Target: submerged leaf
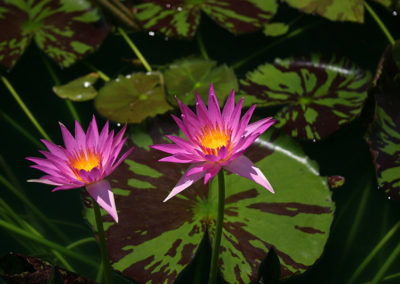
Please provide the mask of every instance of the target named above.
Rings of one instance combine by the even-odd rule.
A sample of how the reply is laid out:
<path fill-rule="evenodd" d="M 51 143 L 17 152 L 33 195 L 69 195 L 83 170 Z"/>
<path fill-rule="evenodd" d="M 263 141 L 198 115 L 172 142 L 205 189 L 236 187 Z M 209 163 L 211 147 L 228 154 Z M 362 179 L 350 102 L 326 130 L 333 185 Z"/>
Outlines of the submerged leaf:
<path fill-rule="evenodd" d="M 319 176 L 316 164 L 308 159 L 297 145 L 288 136 L 271 133 L 262 136 L 245 153 L 268 177 L 277 194 L 272 194 L 254 182 L 233 174 L 226 174 L 226 197 L 225 216 L 220 254 L 220 270 L 227 283 L 249 283 L 257 280 L 258 266 L 273 245 L 281 264 L 281 278 L 303 272 L 319 258 L 329 235 L 330 226 L 333 218 L 334 206 L 326 179 Z M 134 153 L 130 155 L 110 177 L 118 206 L 120 219 L 119 224 L 113 223 L 108 215 L 102 216 L 107 228 L 105 232 L 110 255 L 114 268 L 142 283 L 172 283 L 193 258 L 206 230 L 213 239 L 217 212 L 217 183 L 213 180 L 210 193 L 207 186 L 200 180 L 168 202 L 162 202 L 181 177 L 188 165 L 157 162 L 165 155 L 159 151 L 151 149 L 147 145 L 165 143 L 164 134 L 176 134 L 178 130 L 171 118 L 159 118 L 154 120 L 149 129 L 140 133 L 136 131 L 132 138 L 136 146 Z M 95 222 L 90 209 L 86 209 L 85 213 L 93 227 Z"/>
<path fill-rule="evenodd" d="M 64 85 L 54 86 L 53 90 L 56 94 L 58 96 L 63 99 L 69 99 L 73 101 L 85 101 L 93 99 L 97 96 L 97 90 L 92 86 L 100 76 L 96 73 L 90 73 L 86 75 L 76 79 Z"/>
<path fill-rule="evenodd" d="M 67 1 L 57 0 L 35 0 L 31 1 L 23 0 L 18 1 L 10 0 L 1 0 L 0 15 L 0 61 L 6 68 L 12 68 L 28 46 L 33 37 L 36 43 L 39 47 L 59 64 L 66 68 L 98 47 L 108 33 L 109 28 L 100 16 L 99 11 L 86 0 L 71 0 Z"/>
<path fill-rule="evenodd" d="M 136 15 L 137 19 L 141 22 L 144 28 L 151 31 L 159 31 L 168 37 L 193 37 L 199 24 L 201 11 L 204 12 L 221 26 L 233 33 L 240 33 L 251 32 L 256 30 L 273 17 L 277 9 L 277 5 L 275 0 L 266 0 L 262 1 L 252 0 L 239 1 L 223 0 L 172 0 L 168 1 L 156 0 L 146 0 L 135 7 L 139 11 Z"/>
<path fill-rule="evenodd" d="M 364 11 L 363 0 L 285 0 L 289 5 L 302 11 L 311 14 L 315 13 L 326 18 L 330 20 L 337 21 L 350 21 L 362 23 L 364 22 Z"/>
<path fill-rule="evenodd" d="M 156 71 L 152 73 L 135 73 L 125 76 L 120 75 L 117 79 L 106 83 L 104 87 L 100 89 L 99 93 L 95 100 L 95 106 L 99 113 L 111 120 L 122 123 L 138 123 L 149 117 L 152 117 L 158 114 L 162 114 L 173 108 L 165 100 L 164 88 L 162 81 L 162 75 Z"/>
<path fill-rule="evenodd" d="M 207 101 L 208 90 L 210 82 L 212 82 L 220 104 L 222 104 L 226 98 L 233 89 L 238 90 L 238 84 L 236 76 L 232 68 L 229 67 L 224 64 L 216 67 L 216 62 L 211 60 L 195 59 L 186 59 L 182 60 L 179 60 L 169 65 L 168 69 L 164 73 L 165 82 L 171 103 L 176 104 L 175 97 L 179 99 L 186 105 L 195 105 L 195 90 L 201 95 L 203 100 Z"/>
<path fill-rule="evenodd" d="M 370 73 L 362 70 L 344 58 L 330 57 L 323 57 L 319 55 L 314 55 L 310 57 L 298 58 L 276 59 L 274 64 L 265 64 L 260 66 L 254 71 L 246 74 L 246 79 L 241 81 L 241 89 L 245 94 L 245 103 L 249 105 L 256 102 L 258 106 L 287 105 L 274 116 L 278 121 L 275 126 L 280 127 L 292 136 L 307 139 L 321 139 L 336 131 L 344 124 L 350 121 L 360 114 L 362 107 L 367 96 L 367 92 L 371 79 Z"/>
<path fill-rule="evenodd" d="M 400 104 L 400 73 L 400 69 L 393 60 L 392 51 L 393 46 L 389 46 L 386 50 L 381 61 L 381 66 L 377 69 L 382 71 L 377 82 L 377 87 L 372 90 L 376 101 L 376 107 L 375 120 L 372 124 L 367 138 L 374 161 L 379 187 L 387 193 L 391 197 L 400 200 Z"/>

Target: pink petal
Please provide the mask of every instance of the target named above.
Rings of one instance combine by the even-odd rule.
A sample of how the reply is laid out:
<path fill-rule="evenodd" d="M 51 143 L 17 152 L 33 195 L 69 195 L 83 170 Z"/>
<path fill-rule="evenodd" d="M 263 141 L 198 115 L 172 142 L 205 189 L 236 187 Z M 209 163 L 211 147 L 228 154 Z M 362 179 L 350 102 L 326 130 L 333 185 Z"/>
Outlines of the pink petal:
<path fill-rule="evenodd" d="M 61 185 L 61 184 L 51 181 L 47 179 L 30 179 L 26 181 L 29 182 L 41 183 L 45 184 L 58 186 Z"/>
<path fill-rule="evenodd" d="M 222 127 L 222 120 L 221 113 L 219 105 L 212 83 L 210 83 L 209 95 L 208 100 L 208 112 L 210 120 L 214 123 L 214 126 L 216 124 Z"/>
<path fill-rule="evenodd" d="M 87 131 L 86 138 L 86 147 L 89 148 L 96 148 L 96 147 L 98 143 L 99 136 L 97 124 L 94 114 L 92 120 L 90 123 Z"/>
<path fill-rule="evenodd" d="M 129 156 L 129 154 L 133 151 L 134 147 L 131 147 L 127 152 L 123 154 L 117 162 L 112 166 L 111 170 L 110 170 L 107 168 L 105 169 L 106 175 L 110 174 L 112 172 L 120 165 L 123 160 Z"/>
<path fill-rule="evenodd" d="M 120 143 L 125 132 L 127 127 L 126 123 L 122 128 L 117 134 L 114 139 L 114 144 L 118 144 Z"/>
<path fill-rule="evenodd" d="M 261 185 L 271 192 L 274 193 L 274 191 L 272 187 L 268 181 L 259 168 L 256 167 L 247 157 L 243 156 L 241 156 L 234 160 L 229 164 L 224 166 L 225 169 L 231 172 L 254 181 L 259 184 Z"/>
<path fill-rule="evenodd" d="M 188 171 L 184 174 L 170 193 L 165 199 L 163 202 L 165 202 L 176 195 L 200 179 L 204 176 L 205 172 L 201 172 L 188 176 L 187 174 L 193 167 L 197 167 L 198 165 L 199 164 L 194 164 L 189 167 Z"/>
<path fill-rule="evenodd" d="M 164 158 L 157 160 L 160 162 L 165 162 L 182 163 L 189 163 L 196 162 L 196 160 L 194 160 L 186 155 L 182 154 L 176 154 L 171 156 L 165 157 Z"/>
<path fill-rule="evenodd" d="M 277 121 L 271 117 L 268 117 L 263 119 L 248 125 L 245 130 L 244 135 L 244 136 L 248 136 L 250 135 L 254 132 L 258 132 L 262 133 L 264 132 L 272 125 Z"/>
<path fill-rule="evenodd" d="M 210 163 L 198 163 L 196 164 L 192 164 L 192 166 L 187 170 L 186 175 L 186 176 L 190 177 L 189 176 L 202 172 L 205 172 L 214 167 L 214 164 Z"/>
<path fill-rule="evenodd" d="M 86 136 L 86 135 L 81 126 L 80 124 L 76 119 L 75 124 L 75 139 L 78 147 L 76 148 L 83 148 L 85 146 Z"/>
<path fill-rule="evenodd" d="M 181 147 L 175 144 L 158 144 L 156 145 L 151 145 L 149 146 L 150 148 L 165 152 L 171 154 L 180 153 L 186 151 Z"/>
<path fill-rule="evenodd" d="M 100 134 L 99 138 L 98 149 L 102 149 L 104 144 L 110 136 L 113 137 L 113 133 L 110 133 L 109 135 L 109 122 L 107 119 L 106 123 L 103 128 Z"/>
<path fill-rule="evenodd" d="M 237 105 L 235 107 L 232 113 L 230 120 L 226 122 L 229 128 L 233 129 L 239 126 L 238 125 L 240 119 L 241 111 L 243 103 L 243 96 L 239 101 Z"/>
<path fill-rule="evenodd" d="M 225 122 L 230 120 L 235 106 L 235 90 L 233 89 L 230 94 L 227 100 L 223 109 L 222 116 L 223 121 Z"/>
<path fill-rule="evenodd" d="M 75 150 L 76 146 L 76 142 L 74 138 L 66 127 L 60 122 L 59 122 L 64 142 L 64 144 L 68 152 L 72 152 Z"/>
<path fill-rule="evenodd" d="M 50 152 L 59 158 L 65 160 L 69 159 L 66 157 L 65 150 L 64 148 L 49 141 L 42 139 L 41 138 L 41 142 L 47 147 Z"/>
<path fill-rule="evenodd" d="M 107 180 L 103 180 L 86 186 L 87 191 L 98 204 L 112 216 L 114 220 L 118 223 L 118 216 L 115 203 L 114 196 L 109 183 Z"/>
<path fill-rule="evenodd" d="M 218 164 L 214 164 L 214 167 L 213 167 L 208 170 L 207 171 L 204 177 L 204 184 L 207 184 L 209 180 L 213 178 L 218 173 L 221 168 L 222 167 Z"/>
<path fill-rule="evenodd" d="M 187 129 L 185 124 L 178 118 L 175 116 L 171 114 L 172 118 L 174 119 L 178 126 L 182 131 L 187 138 L 191 141 L 193 142 L 194 141 L 192 132 Z"/>
<path fill-rule="evenodd" d="M 208 114 L 208 110 L 200 96 L 196 90 L 196 113 L 201 124 L 204 125 L 209 123 Z"/>
<path fill-rule="evenodd" d="M 242 136 L 247 126 L 255 109 L 256 105 L 252 105 L 244 115 L 241 120 L 239 124 L 239 127 L 235 128 L 232 134 L 232 140 L 235 141 Z"/>

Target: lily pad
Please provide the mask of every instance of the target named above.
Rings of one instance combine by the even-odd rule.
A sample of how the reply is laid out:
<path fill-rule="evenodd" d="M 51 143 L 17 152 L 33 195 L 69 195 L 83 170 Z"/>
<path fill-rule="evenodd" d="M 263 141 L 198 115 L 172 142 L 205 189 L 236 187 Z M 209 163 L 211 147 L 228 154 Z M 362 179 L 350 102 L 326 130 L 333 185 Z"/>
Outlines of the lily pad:
<path fill-rule="evenodd" d="M 222 241 L 220 253 L 220 270 L 227 283 L 249 283 L 257 280 L 258 267 L 272 246 L 273 246 L 281 264 L 281 278 L 304 272 L 320 257 L 328 238 L 335 208 L 326 178 L 319 175 L 316 163 L 308 159 L 290 137 L 270 131 L 268 135 L 263 135 L 244 153 L 265 173 L 277 193 L 272 194 L 254 182 L 233 174 L 226 174 L 226 202 Z M 147 147 L 151 144 L 165 143 L 164 134 L 177 134 L 178 130 L 174 122 L 169 118 L 156 118 L 146 131 L 131 136 L 136 149 L 109 178 L 114 192 L 120 221 L 117 225 L 104 210 L 102 218 L 106 225 L 106 239 L 113 268 L 142 283 L 172 283 L 193 258 L 205 232 L 208 230 L 212 240 L 214 235 L 217 212 L 217 183 L 213 180 L 210 193 L 208 187 L 200 181 L 165 203 L 162 202 L 186 170 L 188 165 L 157 162 L 165 155 L 161 152 Z M 90 223 L 95 226 L 92 210 L 86 208 L 85 213 Z"/>
<path fill-rule="evenodd" d="M 388 9 L 392 11 L 396 11 L 400 9 L 400 0 L 373 0 L 376 2 L 382 5 Z"/>
<path fill-rule="evenodd" d="M 162 81 L 162 75 L 156 71 L 152 73 L 135 73 L 124 76 L 120 75 L 116 79 L 106 83 L 104 87 L 100 89 L 98 96 L 95 99 L 95 106 L 98 112 L 107 118 L 114 121 L 122 123 L 138 123 L 149 117 L 164 113 L 172 109 L 165 99 L 164 87 Z"/>
<path fill-rule="evenodd" d="M 110 27 L 106 25 L 99 12 L 88 0 L 35 0 L 31 1 L 23 0 L 2 0 L 0 11 L 0 60 L 1 64 L 8 68 L 12 68 L 23 53 L 33 38 L 38 46 L 59 64 L 64 67 L 67 67 L 97 48 L 107 35 Z"/>
<path fill-rule="evenodd" d="M 364 5 L 363 7 L 364 0 L 285 0 L 289 5 L 302 11 L 306 13 L 313 14 L 317 14 L 326 18 L 333 21 L 350 21 L 354 22 L 363 23 L 364 19 Z"/>
<path fill-rule="evenodd" d="M 269 23 L 264 25 L 264 29 L 263 31 L 266 36 L 270 36 L 274 37 L 279 36 L 286 34 L 289 30 L 290 26 L 285 23 L 277 22 L 273 23 Z"/>
<path fill-rule="evenodd" d="M 217 95 L 219 93 L 218 100 L 221 105 L 233 89 L 238 90 L 238 84 L 236 76 L 232 68 L 229 67 L 224 64 L 216 67 L 216 62 L 211 60 L 195 59 L 188 59 L 184 60 L 179 60 L 169 65 L 168 69 L 164 73 L 164 77 L 167 90 L 170 99 L 169 100 L 172 104 L 176 104 L 175 96 L 187 105 L 195 105 L 195 90 L 201 95 L 203 100 L 207 101 L 208 91 L 210 82 L 212 81 Z"/>
<path fill-rule="evenodd" d="M 346 123 L 357 117 L 360 113 L 367 95 L 367 91 L 371 80 L 371 73 L 362 70 L 345 58 L 331 57 L 324 57 L 320 55 L 312 55 L 311 57 L 280 59 L 276 59 L 272 65 L 268 63 L 260 66 L 255 70 L 246 74 L 246 79 L 241 81 L 241 89 L 245 94 L 245 101 L 248 105 L 256 103 L 260 106 L 287 105 L 274 116 L 278 121 L 275 126 L 280 127 L 292 136 L 304 139 L 321 139 L 334 132 Z"/>
<path fill-rule="evenodd" d="M 201 11 L 204 12 L 221 26 L 234 34 L 250 32 L 257 30 L 265 23 L 273 17 L 277 10 L 277 5 L 275 0 L 266 0 L 262 1 L 254 0 L 233 1 L 227 0 L 173 0 L 169 1 L 155 0 L 146 0 L 140 4 L 135 6 L 138 12 L 136 16 L 146 30 L 158 31 L 169 37 L 193 37 L 199 24 Z"/>
<path fill-rule="evenodd" d="M 93 72 L 81 77 L 74 80 L 64 85 L 54 86 L 53 90 L 56 94 L 58 96 L 63 99 L 68 99 L 74 101 L 85 101 L 93 99 L 97 96 L 97 90 L 93 86 L 99 77 L 98 73 Z"/>
<path fill-rule="evenodd" d="M 400 105 L 400 77 L 396 79 L 396 76 L 399 76 L 400 70 L 393 60 L 392 53 L 392 48 L 390 45 L 385 52 L 381 64 L 382 71 L 377 82 L 377 87 L 371 90 L 375 97 L 376 105 L 375 121 L 371 125 L 367 140 L 369 143 L 371 152 L 373 156 L 379 187 L 387 193 L 391 197 L 400 200 Z"/>

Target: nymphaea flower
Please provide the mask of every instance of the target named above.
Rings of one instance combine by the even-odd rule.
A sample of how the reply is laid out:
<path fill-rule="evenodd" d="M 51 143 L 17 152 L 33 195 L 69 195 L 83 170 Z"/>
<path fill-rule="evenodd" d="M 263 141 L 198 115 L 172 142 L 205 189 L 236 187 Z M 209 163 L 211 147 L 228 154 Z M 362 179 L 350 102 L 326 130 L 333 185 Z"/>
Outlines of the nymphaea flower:
<path fill-rule="evenodd" d="M 248 124 L 255 108 L 254 104 L 240 120 L 243 98 L 235 105 L 235 95 L 233 89 L 228 98 L 221 114 L 218 101 L 211 83 L 208 100 L 208 110 L 200 96 L 196 92 L 196 114 L 186 105 L 177 100 L 182 113 L 181 116 L 182 120 L 173 115 L 172 116 L 176 123 L 186 136 L 187 140 L 176 136 L 168 135 L 166 136 L 176 144 L 166 144 L 152 145 L 153 148 L 173 155 L 158 160 L 163 162 L 192 163 L 186 172 L 164 201 L 166 201 L 182 191 L 204 176 L 204 183 L 206 183 L 218 173 L 221 168 L 254 181 L 274 193 L 272 187 L 264 175 L 243 153 L 253 142 L 275 122 L 274 118 L 268 117 L 256 122 Z"/>
<path fill-rule="evenodd" d="M 38 169 L 48 174 L 43 176 L 39 179 L 29 180 L 31 182 L 37 182 L 56 186 L 52 191 L 62 190 L 66 190 L 85 186 L 88 192 L 101 207 L 104 208 L 118 223 L 118 217 L 115 204 L 114 196 L 109 183 L 105 178 L 114 171 L 123 160 L 129 155 L 133 148 L 131 148 L 117 160 L 120 152 L 127 138 L 123 138 L 126 128 L 126 124 L 114 138 L 114 129 L 109 133 L 109 122 L 107 121 L 100 134 L 99 133 L 94 115 L 86 133 L 86 135 L 78 121 L 75 122 L 75 137 L 73 137 L 66 127 L 60 122 L 60 126 L 65 146 L 65 148 L 46 140 L 41 140 L 49 151 L 39 151 L 46 158 L 27 157 L 26 159 L 36 163 L 32 168 Z"/>

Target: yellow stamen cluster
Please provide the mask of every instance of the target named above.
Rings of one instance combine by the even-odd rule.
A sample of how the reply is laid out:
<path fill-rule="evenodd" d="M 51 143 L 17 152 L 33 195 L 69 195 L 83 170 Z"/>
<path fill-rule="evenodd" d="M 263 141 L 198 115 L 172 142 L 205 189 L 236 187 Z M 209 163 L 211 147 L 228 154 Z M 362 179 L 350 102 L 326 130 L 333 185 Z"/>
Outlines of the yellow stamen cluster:
<path fill-rule="evenodd" d="M 86 170 L 84 171 L 89 172 L 94 168 L 100 168 L 101 156 L 93 150 L 89 149 L 84 149 L 86 150 L 81 149 L 81 150 L 77 152 L 76 151 L 74 156 L 70 159 L 70 164 L 76 175 L 78 179 L 81 179 L 79 175 L 79 171 L 82 170 Z"/>
<path fill-rule="evenodd" d="M 201 148 L 204 154 L 213 155 L 217 156 L 219 151 L 223 146 L 230 148 L 231 136 L 231 131 L 226 130 L 224 126 L 221 130 L 218 125 L 214 126 L 206 126 L 202 128 L 198 136 L 198 140 Z"/>

